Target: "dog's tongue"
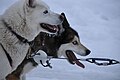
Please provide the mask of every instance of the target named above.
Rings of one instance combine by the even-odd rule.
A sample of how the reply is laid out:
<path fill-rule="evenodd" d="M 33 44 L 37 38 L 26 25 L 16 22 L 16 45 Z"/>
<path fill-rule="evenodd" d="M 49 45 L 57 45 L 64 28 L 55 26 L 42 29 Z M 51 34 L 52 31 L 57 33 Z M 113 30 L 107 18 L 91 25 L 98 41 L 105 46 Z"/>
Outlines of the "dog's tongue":
<path fill-rule="evenodd" d="M 48 24 L 44 23 L 39 24 L 41 25 L 41 27 L 49 31 L 50 32 L 55 33 L 59 31 L 59 30 L 58 26 L 54 25 L 52 25 Z"/>
<path fill-rule="evenodd" d="M 75 64 L 83 68 L 85 68 L 85 67 L 81 62 L 80 63 L 78 59 L 77 61 L 77 58 L 74 53 L 70 50 L 68 50 L 67 49 L 66 54 L 68 58 L 68 60 L 71 64 Z"/>

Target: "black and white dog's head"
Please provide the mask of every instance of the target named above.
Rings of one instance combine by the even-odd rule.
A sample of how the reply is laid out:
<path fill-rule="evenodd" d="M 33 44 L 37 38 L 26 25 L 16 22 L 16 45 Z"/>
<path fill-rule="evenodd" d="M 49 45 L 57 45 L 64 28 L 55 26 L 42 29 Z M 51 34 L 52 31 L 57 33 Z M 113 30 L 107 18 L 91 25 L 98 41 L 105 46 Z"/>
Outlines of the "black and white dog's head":
<path fill-rule="evenodd" d="M 77 60 L 76 56 L 73 54 L 75 53 L 79 54 L 77 55 L 85 56 L 89 55 L 91 51 L 88 49 L 82 44 L 81 45 L 80 39 L 78 34 L 75 30 L 71 28 L 68 22 L 64 13 L 61 14 L 64 16 L 63 26 L 65 29 L 65 30 L 61 35 L 61 43 L 60 47 L 58 51 L 58 57 L 59 57 L 63 56 L 68 58 L 68 61 L 72 64 L 76 63 L 75 62 L 75 60 Z M 80 63 L 77 63 L 81 65 L 78 65 L 84 68 L 84 65 L 83 64 L 79 62 Z"/>
<path fill-rule="evenodd" d="M 62 14 L 64 17 L 65 18 L 63 22 L 63 26 L 65 29 L 65 30 L 61 35 L 61 43 L 62 43 L 60 47 L 58 52 L 60 56 L 60 54 L 62 54 L 67 50 L 71 50 L 78 54 L 78 55 L 85 56 L 89 54 L 90 54 L 90 50 L 86 48 L 82 43 L 81 45 L 80 39 L 78 34 L 75 30 L 71 28 L 63 12 Z"/>

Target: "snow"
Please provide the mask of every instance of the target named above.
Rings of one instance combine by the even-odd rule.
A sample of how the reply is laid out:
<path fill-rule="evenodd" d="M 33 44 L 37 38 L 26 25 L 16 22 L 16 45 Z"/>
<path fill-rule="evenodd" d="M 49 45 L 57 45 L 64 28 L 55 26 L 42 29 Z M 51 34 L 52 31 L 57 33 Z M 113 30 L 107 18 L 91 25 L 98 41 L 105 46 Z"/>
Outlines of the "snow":
<path fill-rule="evenodd" d="M 74 0 L 76 1 L 70 0 L 63 0 L 65 1 L 57 0 L 44 0 L 50 7 L 53 11 L 60 13 L 63 12 L 65 13 L 71 25 L 71 27 L 78 31 L 82 43 L 89 48 L 92 52 L 89 56 L 85 57 L 78 56 L 80 57 L 78 58 L 97 57 L 110 58 L 118 60 L 120 60 L 120 50 L 119 52 L 120 46 L 120 0 Z M 43 68 L 41 65 L 36 68 L 27 74 L 27 80 L 72 80 L 120 80 L 120 65 L 115 65 L 103 67 L 96 66 L 96 65 L 85 62 L 83 62 L 86 66 L 86 68 L 84 69 L 80 68 L 77 66 L 70 65 L 67 61 L 63 60 L 52 60 L 51 63 L 53 67 L 52 69 L 47 68 Z M 6 8 L 7 8 L 17 0 L 1 0 L 0 3 L 0 13 L 2 14 Z"/>

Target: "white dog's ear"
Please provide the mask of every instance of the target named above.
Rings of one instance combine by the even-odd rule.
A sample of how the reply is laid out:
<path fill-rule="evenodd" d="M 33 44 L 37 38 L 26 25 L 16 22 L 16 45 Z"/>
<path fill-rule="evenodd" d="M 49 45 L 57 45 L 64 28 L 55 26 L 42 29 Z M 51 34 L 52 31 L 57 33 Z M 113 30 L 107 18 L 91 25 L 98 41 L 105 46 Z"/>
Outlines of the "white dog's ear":
<path fill-rule="evenodd" d="M 28 7 L 33 8 L 35 8 L 35 1 L 37 0 L 27 0 L 27 3 Z"/>

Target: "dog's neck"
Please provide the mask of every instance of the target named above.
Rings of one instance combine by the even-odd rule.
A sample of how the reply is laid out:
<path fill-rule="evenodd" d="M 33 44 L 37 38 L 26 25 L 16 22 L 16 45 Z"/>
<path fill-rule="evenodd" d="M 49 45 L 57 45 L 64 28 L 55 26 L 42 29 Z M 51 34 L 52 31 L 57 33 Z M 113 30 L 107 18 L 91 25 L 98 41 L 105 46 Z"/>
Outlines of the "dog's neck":
<path fill-rule="evenodd" d="M 10 25 L 9 27 L 9 23 L 8 25 L 3 19 L 2 21 L 7 29 L 15 36 L 16 36 L 16 37 L 20 42 L 25 43 L 29 43 L 27 44 L 31 43 L 26 39 L 14 31 L 11 27 Z"/>

